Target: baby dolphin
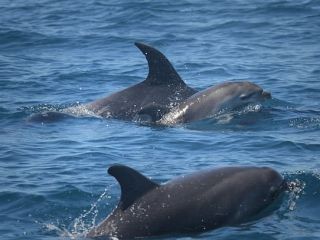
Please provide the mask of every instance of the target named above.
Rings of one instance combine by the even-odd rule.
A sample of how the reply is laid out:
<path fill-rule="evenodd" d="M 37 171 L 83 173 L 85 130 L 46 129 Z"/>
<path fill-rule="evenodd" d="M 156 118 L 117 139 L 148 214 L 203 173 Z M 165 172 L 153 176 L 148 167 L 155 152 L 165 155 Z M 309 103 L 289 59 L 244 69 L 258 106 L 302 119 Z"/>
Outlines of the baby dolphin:
<path fill-rule="evenodd" d="M 279 173 L 268 167 L 228 167 L 204 170 L 172 180 L 162 185 L 157 184 L 133 169 L 122 165 L 115 165 L 108 168 L 108 173 L 117 179 L 121 188 L 121 197 L 118 205 L 103 222 L 88 233 L 87 237 L 127 239 L 138 237 L 153 236 L 172 233 L 186 233 L 199 232 L 233 224 L 249 221 L 272 203 L 285 188 L 285 182 Z"/>
<path fill-rule="evenodd" d="M 171 125 L 179 123 L 185 123 L 203 119 L 211 117 L 220 111 L 226 109 L 232 109 L 252 103 L 258 103 L 271 98 L 271 94 L 262 90 L 262 88 L 255 84 L 247 81 L 241 82 L 227 82 L 208 88 L 193 95 L 171 110 L 166 114 L 163 115 L 161 119 L 157 121 L 158 124 Z"/>

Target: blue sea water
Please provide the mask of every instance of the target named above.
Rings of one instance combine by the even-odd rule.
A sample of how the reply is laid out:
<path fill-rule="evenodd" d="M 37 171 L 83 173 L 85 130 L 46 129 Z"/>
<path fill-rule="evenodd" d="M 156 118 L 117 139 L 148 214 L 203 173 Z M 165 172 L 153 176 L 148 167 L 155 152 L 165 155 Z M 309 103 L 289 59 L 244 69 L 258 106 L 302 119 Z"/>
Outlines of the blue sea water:
<path fill-rule="evenodd" d="M 111 0 L 65 1 L 42 0 L 24 1 L 0 0 L 0 239 L 78 239 L 91 227 L 106 217 L 116 205 L 121 192 L 116 182 L 106 171 L 111 164 L 120 163 L 133 167 L 158 182 L 164 182 L 182 174 L 190 173 L 205 168 L 237 165 L 270 166 L 296 185 L 291 191 L 286 193 L 280 207 L 268 216 L 253 222 L 206 232 L 198 235 L 166 236 L 161 239 L 297 239 L 320 239 L 320 22 L 320 4 L 319 0 L 282 1 L 278 0 L 264 1 L 253 0 L 233 1 L 188 1 L 115 1 Z M 173 127 L 144 126 L 138 123 L 109 119 L 87 118 L 72 118 L 57 122 L 44 124 L 27 122 L 27 117 L 34 113 L 92 101 L 144 80 L 148 70 L 145 58 L 133 44 L 136 41 L 145 42 L 159 49 L 168 57 L 182 77 L 191 86 L 200 90 L 227 80 L 242 80 L 249 79 L 272 93 L 273 99 L 264 106 L 258 106 L 234 113 L 232 119 L 214 119 Z"/>

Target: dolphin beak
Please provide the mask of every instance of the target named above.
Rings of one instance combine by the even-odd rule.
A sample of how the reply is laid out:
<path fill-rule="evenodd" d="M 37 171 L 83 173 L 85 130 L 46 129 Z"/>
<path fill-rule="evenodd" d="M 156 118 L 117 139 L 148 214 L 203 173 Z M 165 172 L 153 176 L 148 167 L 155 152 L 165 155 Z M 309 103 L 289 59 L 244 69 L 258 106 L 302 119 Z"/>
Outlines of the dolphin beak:
<path fill-rule="evenodd" d="M 264 91 L 262 93 L 262 97 L 265 99 L 271 99 L 271 93 Z"/>

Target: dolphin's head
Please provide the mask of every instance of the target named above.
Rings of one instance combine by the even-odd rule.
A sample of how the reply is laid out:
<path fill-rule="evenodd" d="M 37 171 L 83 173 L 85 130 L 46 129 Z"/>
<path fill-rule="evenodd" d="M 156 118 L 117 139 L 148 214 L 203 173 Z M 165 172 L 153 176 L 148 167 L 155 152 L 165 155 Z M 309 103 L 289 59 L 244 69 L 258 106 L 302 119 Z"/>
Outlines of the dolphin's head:
<path fill-rule="evenodd" d="M 287 183 L 286 182 L 280 174 L 276 171 L 270 168 L 266 167 L 262 167 L 261 169 L 260 178 L 261 176 L 266 186 L 268 186 L 267 190 L 267 194 L 266 200 L 272 201 L 276 199 L 281 192 L 285 191 L 287 187 Z"/>
<path fill-rule="evenodd" d="M 240 103 L 245 104 L 259 102 L 272 98 L 270 93 L 263 90 L 262 88 L 255 84 L 247 81 L 244 82 L 238 83 L 237 83 L 234 94 L 237 99 Z"/>
<path fill-rule="evenodd" d="M 224 107 L 233 109 L 242 106 L 249 104 L 255 103 L 259 103 L 271 98 L 271 94 L 265 91 L 257 85 L 251 82 L 244 81 L 242 82 L 227 82 L 220 85 L 217 89 L 219 97 L 221 103 L 220 107 L 224 109 Z"/>
<path fill-rule="evenodd" d="M 250 104 L 255 104 L 260 103 L 266 100 L 271 98 L 271 94 L 265 91 L 260 87 L 252 82 L 246 81 L 239 82 L 226 82 L 207 90 L 210 94 L 206 94 L 215 100 L 213 102 L 211 98 L 206 98 L 208 102 L 212 102 L 215 103 L 215 110 L 225 108 L 229 109 L 233 109 Z"/>
<path fill-rule="evenodd" d="M 269 214 L 278 207 L 283 195 L 282 194 L 286 189 L 286 182 L 280 174 L 275 170 L 271 168 L 267 167 L 254 167 L 234 176 L 237 176 L 239 184 L 239 188 L 243 184 L 248 184 L 247 186 L 248 188 L 245 195 L 235 216 L 238 220 L 246 218 L 250 221 L 265 216 Z"/>

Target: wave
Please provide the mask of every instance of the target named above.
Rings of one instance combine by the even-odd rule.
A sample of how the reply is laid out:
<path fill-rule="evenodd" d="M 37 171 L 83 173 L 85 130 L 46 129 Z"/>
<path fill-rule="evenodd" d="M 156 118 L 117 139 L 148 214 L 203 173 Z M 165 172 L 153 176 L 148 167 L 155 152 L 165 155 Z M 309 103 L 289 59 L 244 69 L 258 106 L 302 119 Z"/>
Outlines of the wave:
<path fill-rule="evenodd" d="M 21 192 L 4 191 L 0 192 L 0 207 L 2 214 L 6 214 L 12 216 L 14 216 L 19 219 L 23 216 L 28 215 L 29 212 L 38 208 L 39 204 L 44 203 L 46 199 L 46 198 L 40 195 Z"/>
<path fill-rule="evenodd" d="M 13 47 L 30 47 L 34 46 L 38 47 L 43 45 L 47 45 L 60 43 L 64 43 L 68 40 L 67 38 L 59 37 L 53 35 L 49 35 L 33 31 L 29 29 L 28 30 L 24 30 L 11 28 L 0 28 L 0 46 L 6 47 L 7 49 Z"/>
<path fill-rule="evenodd" d="M 266 2 L 266 4 L 262 6 L 258 6 L 254 9 L 256 13 L 269 13 L 273 15 L 278 14 L 303 14 L 313 12 L 313 10 L 316 10 L 316 7 L 319 6 L 317 2 L 318 1 L 310 0 L 297 2 L 293 1 L 287 1 L 284 0 L 280 1 Z"/>

